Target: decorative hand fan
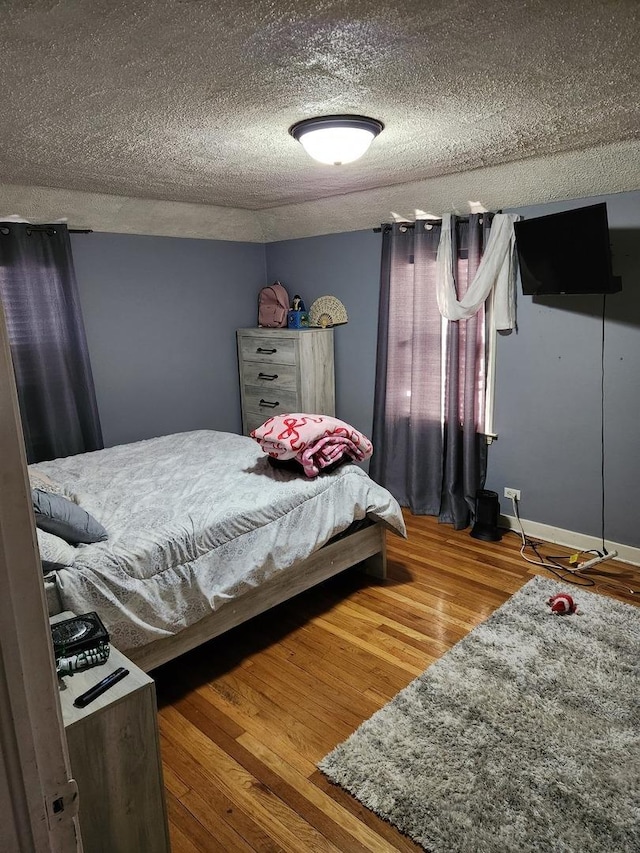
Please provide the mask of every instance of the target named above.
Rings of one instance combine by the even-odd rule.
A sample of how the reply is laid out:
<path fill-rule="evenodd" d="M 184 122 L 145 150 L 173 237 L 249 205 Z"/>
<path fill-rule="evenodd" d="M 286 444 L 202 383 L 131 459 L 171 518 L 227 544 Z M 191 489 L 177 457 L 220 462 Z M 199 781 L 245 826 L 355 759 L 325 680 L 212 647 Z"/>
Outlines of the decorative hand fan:
<path fill-rule="evenodd" d="M 347 313 L 343 303 L 334 296 L 327 295 L 318 298 L 311 304 L 309 312 L 309 318 L 310 326 L 316 327 L 326 328 L 348 323 L 348 318 Z"/>

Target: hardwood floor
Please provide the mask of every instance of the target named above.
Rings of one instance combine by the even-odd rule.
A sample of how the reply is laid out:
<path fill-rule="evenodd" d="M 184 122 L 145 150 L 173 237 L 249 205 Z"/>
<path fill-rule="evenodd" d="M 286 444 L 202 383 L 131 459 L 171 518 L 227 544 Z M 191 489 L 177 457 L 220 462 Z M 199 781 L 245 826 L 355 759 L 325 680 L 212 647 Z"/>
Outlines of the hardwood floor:
<path fill-rule="evenodd" d="M 160 705 L 159 722 L 173 853 L 202 853 L 210 851 L 416 851 L 420 848 L 327 780 L 315 767 L 320 759 L 537 573 L 552 577 L 546 570 L 525 563 L 519 554 L 520 536 L 508 532 L 497 544 L 474 540 L 467 531 L 455 531 L 429 517 L 406 515 L 409 540 L 388 535 L 388 577 L 383 583 L 351 570 L 154 671 Z M 640 570 L 619 562 L 607 562 L 589 572 L 594 590 L 632 602 L 640 596 L 625 592 L 625 586 L 640 590 Z M 544 554 L 568 554 L 569 550 L 552 545 L 541 547 Z M 566 591 L 580 592 L 567 584 Z"/>

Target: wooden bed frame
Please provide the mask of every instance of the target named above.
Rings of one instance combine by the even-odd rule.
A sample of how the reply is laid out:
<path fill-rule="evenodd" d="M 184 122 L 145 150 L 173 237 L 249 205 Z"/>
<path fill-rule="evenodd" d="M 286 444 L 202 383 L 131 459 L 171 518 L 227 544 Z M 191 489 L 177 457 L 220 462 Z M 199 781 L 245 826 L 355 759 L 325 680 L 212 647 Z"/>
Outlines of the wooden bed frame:
<path fill-rule="evenodd" d="M 306 559 L 287 570 L 280 572 L 263 584 L 246 592 L 238 598 L 227 603 L 222 608 L 176 634 L 125 652 L 127 657 L 147 672 L 171 660 L 232 628 L 352 566 L 362 563 L 364 572 L 381 579 L 386 576 L 386 553 L 385 526 L 379 522 L 324 546 Z"/>

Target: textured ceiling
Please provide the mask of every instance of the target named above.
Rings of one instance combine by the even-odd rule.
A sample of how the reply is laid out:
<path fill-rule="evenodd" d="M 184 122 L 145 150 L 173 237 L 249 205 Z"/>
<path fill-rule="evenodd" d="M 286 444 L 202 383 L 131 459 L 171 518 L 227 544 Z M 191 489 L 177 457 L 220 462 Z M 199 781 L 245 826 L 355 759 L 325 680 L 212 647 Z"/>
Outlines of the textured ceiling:
<path fill-rule="evenodd" d="M 640 138 L 640 3 L 636 0 L 426 0 L 395 4 L 385 0 L 252 0 L 173 0 L 58 0 L 2 0 L 0 38 L 0 182 L 257 210 L 300 203 L 548 155 Z M 313 162 L 287 133 L 289 126 L 304 117 L 339 112 L 372 115 L 386 126 L 363 160 L 340 168 Z"/>

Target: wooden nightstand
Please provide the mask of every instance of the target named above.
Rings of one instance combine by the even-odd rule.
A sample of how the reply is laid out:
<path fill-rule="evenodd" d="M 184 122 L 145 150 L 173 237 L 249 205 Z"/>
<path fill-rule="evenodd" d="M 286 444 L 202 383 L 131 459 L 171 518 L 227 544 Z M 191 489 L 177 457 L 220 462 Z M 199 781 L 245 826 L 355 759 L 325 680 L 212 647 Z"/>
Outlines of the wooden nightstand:
<path fill-rule="evenodd" d="M 153 680 L 113 647 L 107 663 L 61 679 L 60 697 L 72 772 L 79 789 L 79 817 L 85 853 L 167 853 L 170 849 L 158 737 L 155 685 Z M 73 706 L 74 699 L 119 667 L 125 667 L 130 673 L 82 710 Z M 51 623 L 72 617 L 72 613 L 66 612 L 51 618 Z"/>

